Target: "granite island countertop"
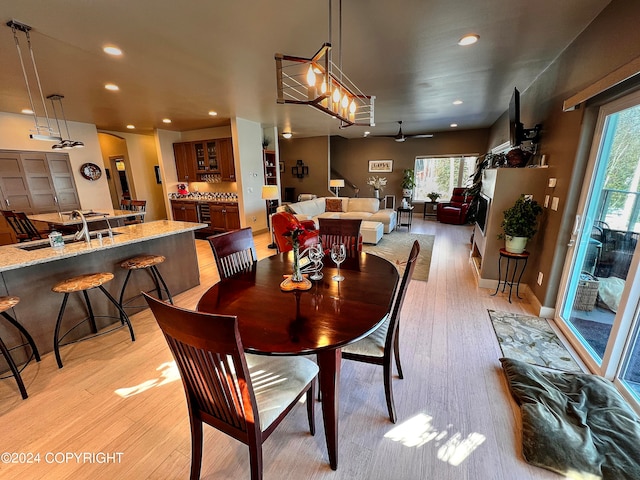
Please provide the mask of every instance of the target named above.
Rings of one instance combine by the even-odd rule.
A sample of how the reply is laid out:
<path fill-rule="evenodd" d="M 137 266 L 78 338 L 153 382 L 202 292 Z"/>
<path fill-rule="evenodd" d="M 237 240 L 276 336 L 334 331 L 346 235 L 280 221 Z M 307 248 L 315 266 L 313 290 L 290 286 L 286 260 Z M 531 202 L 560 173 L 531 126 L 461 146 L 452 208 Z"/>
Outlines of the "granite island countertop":
<path fill-rule="evenodd" d="M 113 228 L 114 236 L 111 241 L 106 230 L 102 230 L 102 246 L 98 239 L 91 239 L 91 246 L 84 240 L 78 242 L 66 244 L 64 248 L 56 249 L 50 247 L 48 239 L 0 246 L 0 272 L 7 271 L 87 254 L 102 250 L 120 247 L 126 245 L 197 230 L 208 226 L 206 224 L 165 220 L 151 222 Z M 26 250 L 25 247 L 29 248 L 45 244 L 45 248 Z M 65 235 L 65 239 L 73 237 L 73 235 Z M 95 231 L 91 234 L 99 233 Z"/>

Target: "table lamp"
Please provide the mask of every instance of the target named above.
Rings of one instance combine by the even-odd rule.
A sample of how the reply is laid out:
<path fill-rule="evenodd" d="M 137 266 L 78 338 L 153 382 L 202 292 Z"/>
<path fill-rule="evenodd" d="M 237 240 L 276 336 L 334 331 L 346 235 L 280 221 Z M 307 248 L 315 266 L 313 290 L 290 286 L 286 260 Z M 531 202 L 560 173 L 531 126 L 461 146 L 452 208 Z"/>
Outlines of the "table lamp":
<path fill-rule="evenodd" d="M 330 179 L 330 180 L 329 184 L 330 188 L 335 188 L 335 194 L 337 198 L 339 195 L 339 189 L 344 187 L 345 183 L 344 179 Z"/>
<path fill-rule="evenodd" d="M 268 246 L 268 248 L 273 249 L 278 248 L 273 240 L 273 231 L 272 231 L 270 218 L 272 209 L 272 201 L 276 200 L 276 209 L 277 207 L 277 202 L 279 198 L 279 189 L 277 185 L 263 185 L 262 190 L 262 199 L 266 200 L 267 218 L 267 224 L 271 237 L 271 242 Z"/>

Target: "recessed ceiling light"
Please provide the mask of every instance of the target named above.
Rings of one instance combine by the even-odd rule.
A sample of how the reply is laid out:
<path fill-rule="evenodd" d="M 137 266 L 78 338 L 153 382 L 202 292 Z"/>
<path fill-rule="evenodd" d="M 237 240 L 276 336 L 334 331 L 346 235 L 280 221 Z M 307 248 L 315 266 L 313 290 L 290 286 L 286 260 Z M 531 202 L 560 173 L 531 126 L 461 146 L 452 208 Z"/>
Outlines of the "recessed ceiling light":
<path fill-rule="evenodd" d="M 283 138 L 288 139 L 292 137 L 292 133 L 290 132 L 283 132 L 282 134 Z"/>
<path fill-rule="evenodd" d="M 131 124 L 129 124 L 125 127 L 128 129 L 135 129 L 135 126 Z"/>
<path fill-rule="evenodd" d="M 31 109 L 26 109 L 26 108 L 21 110 L 21 113 L 31 115 L 34 113 Z"/>
<path fill-rule="evenodd" d="M 453 101 L 453 105 L 459 105 L 463 104 L 463 101 L 458 99 Z"/>
<path fill-rule="evenodd" d="M 166 124 L 170 124 L 172 122 L 171 119 L 167 118 L 165 118 L 161 121 Z"/>
<path fill-rule="evenodd" d="M 458 45 L 462 46 L 466 46 L 474 44 L 479 40 L 479 35 L 475 34 L 469 34 L 464 36 L 458 41 Z"/>
<path fill-rule="evenodd" d="M 453 123 L 449 125 L 451 126 L 450 127 L 454 128 L 459 126 L 458 125 L 457 123 Z"/>
<path fill-rule="evenodd" d="M 122 50 L 117 47 L 113 46 L 107 46 L 103 48 L 104 52 L 110 55 L 117 56 L 123 55 L 122 54 Z"/>
<path fill-rule="evenodd" d="M 119 89 L 119 87 L 117 85 L 113 84 L 105 84 L 105 89 L 112 91 L 118 91 Z"/>
<path fill-rule="evenodd" d="M 217 116 L 217 112 L 215 111 L 210 111 L 207 113 L 211 116 Z"/>

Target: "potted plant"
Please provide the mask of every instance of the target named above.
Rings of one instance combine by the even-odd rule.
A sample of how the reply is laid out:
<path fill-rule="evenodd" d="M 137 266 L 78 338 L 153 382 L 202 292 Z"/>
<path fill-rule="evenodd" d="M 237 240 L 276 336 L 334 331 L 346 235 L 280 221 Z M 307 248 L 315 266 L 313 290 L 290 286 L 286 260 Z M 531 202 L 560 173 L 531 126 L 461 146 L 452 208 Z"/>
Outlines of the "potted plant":
<path fill-rule="evenodd" d="M 403 178 L 401 183 L 402 191 L 403 198 L 411 198 L 413 193 L 413 189 L 415 186 L 415 178 L 413 169 L 405 169 L 403 172 Z"/>
<path fill-rule="evenodd" d="M 504 211 L 504 218 L 501 224 L 504 233 L 497 236 L 500 239 L 505 238 L 505 247 L 508 252 L 513 253 L 521 253 L 524 251 L 527 241 L 534 236 L 537 231 L 537 216 L 543 212 L 542 207 L 533 199 L 521 195 L 512 207 Z"/>
<path fill-rule="evenodd" d="M 430 200 L 430 201 L 434 203 L 442 196 L 440 193 L 436 192 L 431 192 L 427 194 L 427 196 Z"/>

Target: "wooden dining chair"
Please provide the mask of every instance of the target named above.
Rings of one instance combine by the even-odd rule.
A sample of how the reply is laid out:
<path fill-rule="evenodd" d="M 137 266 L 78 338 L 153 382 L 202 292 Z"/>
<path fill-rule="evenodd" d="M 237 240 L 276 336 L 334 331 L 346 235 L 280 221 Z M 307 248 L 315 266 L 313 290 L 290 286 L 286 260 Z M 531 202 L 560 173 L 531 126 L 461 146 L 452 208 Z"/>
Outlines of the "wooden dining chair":
<path fill-rule="evenodd" d="M 251 227 L 247 227 L 240 229 L 231 231 L 207 237 L 212 249 L 220 277 L 223 279 L 233 275 L 254 265 L 257 261 L 257 253 L 252 233 Z"/>
<path fill-rule="evenodd" d="M 245 354 L 238 328 L 237 317 L 196 312 L 173 306 L 144 294 L 172 352 L 183 383 L 188 406 L 192 441 L 191 480 L 199 479 L 201 470 L 203 443 L 203 422 L 240 441 L 249 447 L 251 476 L 252 480 L 262 479 L 263 467 L 262 445 L 306 392 L 307 414 L 311 434 L 315 435 L 314 406 L 314 387 L 318 369 L 314 362 L 302 357 L 279 357 Z"/>
<path fill-rule="evenodd" d="M 12 228 L 15 234 L 16 238 L 19 242 L 42 239 L 43 237 L 38 230 L 24 212 L 18 212 L 2 210 L 2 214 L 11 228 Z"/>
<path fill-rule="evenodd" d="M 130 210 L 131 208 L 131 200 L 129 199 L 124 199 L 124 198 L 120 200 L 120 209 L 123 210 Z"/>
<path fill-rule="evenodd" d="M 130 200 L 128 209 L 132 211 L 142 212 L 146 212 L 146 200 Z M 127 217 L 123 223 L 126 225 L 139 224 L 144 222 L 144 215 L 137 215 L 139 216 Z"/>
<path fill-rule="evenodd" d="M 396 422 L 396 414 L 392 388 L 392 353 L 395 353 L 395 360 L 399 378 L 404 379 L 401 366 L 399 348 L 399 326 L 400 314 L 408 285 L 412 277 L 420 250 L 420 244 L 415 240 L 410 252 L 402 279 L 396 291 L 393 305 L 384 322 L 379 328 L 363 339 L 342 348 L 342 358 L 361 362 L 374 364 L 383 366 L 384 385 L 389 417 L 392 423 Z"/>
<path fill-rule="evenodd" d="M 325 252 L 330 251 L 333 244 L 338 243 L 346 244 L 347 256 L 351 257 L 355 256 L 362 251 L 362 236 L 360 232 L 362 219 L 348 219 L 318 218 L 320 237 L 320 241 Z"/>

